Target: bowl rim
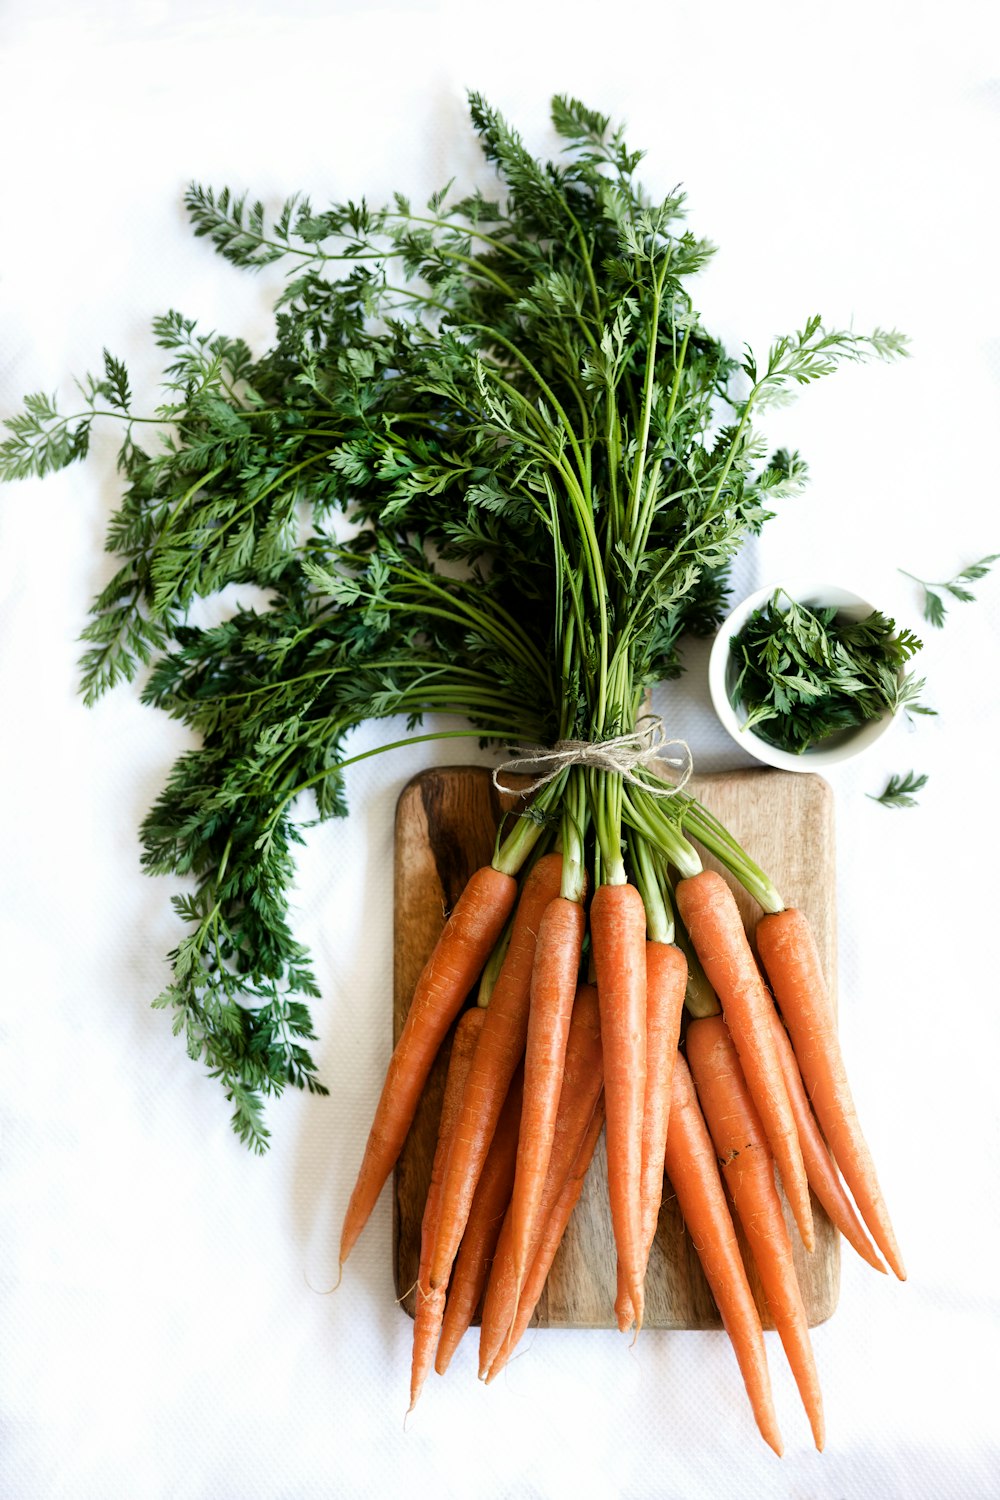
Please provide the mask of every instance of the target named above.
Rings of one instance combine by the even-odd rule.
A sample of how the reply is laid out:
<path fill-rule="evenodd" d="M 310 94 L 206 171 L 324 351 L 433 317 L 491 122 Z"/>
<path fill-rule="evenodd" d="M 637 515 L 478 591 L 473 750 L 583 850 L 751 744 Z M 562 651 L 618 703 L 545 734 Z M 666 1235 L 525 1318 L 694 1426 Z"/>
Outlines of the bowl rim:
<path fill-rule="evenodd" d="M 750 730 L 742 729 L 739 715 L 728 700 L 727 677 L 731 659 L 730 643 L 752 613 L 764 605 L 778 590 L 806 607 L 833 606 L 860 620 L 877 608 L 866 596 L 841 585 L 805 578 L 792 578 L 761 587 L 745 597 L 732 609 L 719 628 L 710 652 L 708 670 L 710 698 L 717 716 L 731 738 L 752 757 L 775 768 L 797 772 L 813 772 L 850 760 L 869 750 L 895 722 L 896 715 L 887 711 L 878 719 L 843 733 L 836 743 L 797 754 L 769 744 Z"/>

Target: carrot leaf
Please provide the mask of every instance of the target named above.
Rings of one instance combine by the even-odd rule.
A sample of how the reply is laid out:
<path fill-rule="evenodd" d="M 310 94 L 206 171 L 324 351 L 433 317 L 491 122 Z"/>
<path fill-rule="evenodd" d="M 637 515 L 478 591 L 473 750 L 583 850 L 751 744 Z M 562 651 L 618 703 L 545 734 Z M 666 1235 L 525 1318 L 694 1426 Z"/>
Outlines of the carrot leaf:
<path fill-rule="evenodd" d="M 894 774 L 890 776 L 884 789 L 880 795 L 866 794 L 870 799 L 888 808 L 909 808 L 917 805 L 916 793 L 922 789 L 928 780 L 928 774 L 918 774 L 911 770 L 902 775 Z"/>
<path fill-rule="evenodd" d="M 725 613 L 732 559 L 808 476 L 799 453 L 766 447 L 755 414 L 848 362 L 904 354 L 898 333 L 853 334 L 811 317 L 761 357 L 727 348 L 696 309 L 694 278 L 715 253 L 711 241 L 687 228 L 682 190 L 648 194 L 635 176 L 641 158 L 608 117 L 567 96 L 551 101 L 557 161 L 540 160 L 481 94 L 469 95 L 470 119 L 497 189 L 443 187 L 422 206 L 400 191 L 382 205 L 191 184 L 184 198 L 193 234 L 245 271 L 282 266 L 270 346 L 259 349 L 170 309 L 151 322 L 164 362 L 160 396 L 139 412 L 124 363 L 108 353 L 72 396 L 30 394 L 0 443 L 0 481 L 44 474 L 86 457 L 94 422 L 118 424 L 118 500 L 106 537 L 118 568 L 95 600 L 84 633 L 81 685 L 87 703 L 143 671 L 142 701 L 180 720 L 194 736 L 141 828 L 145 870 L 177 879 L 180 931 L 160 1005 L 193 1057 L 223 1084 L 238 1135 L 258 1152 L 267 1146 L 266 1101 L 287 1086 L 321 1089 L 309 1049 L 315 978 L 290 916 L 296 847 L 309 820 L 342 817 L 354 760 L 430 737 L 475 737 L 502 748 L 633 737 L 646 688 L 682 673 L 681 637 L 711 634 Z M 570 772 L 535 807 L 561 829 L 576 893 L 587 867 L 610 881 L 634 880 L 626 826 L 689 874 L 700 864 L 656 778 L 626 799 L 619 774 Z M 832 665 L 853 694 L 878 692 L 850 659 L 833 656 L 803 619 L 792 644 L 767 654 L 777 716 L 821 701 L 817 678 Z M 772 887 L 725 831 L 703 822 L 700 833 L 771 910 L 781 907 Z M 542 827 L 524 817 L 507 833 L 496 858 L 516 874 Z M 370 720 L 399 720 L 376 749 L 350 754 L 351 733 Z M 439 714 L 457 715 L 464 728 L 434 729 Z M 644 872 L 651 904 L 660 887 Z"/>
<path fill-rule="evenodd" d="M 942 628 L 948 610 L 943 597 L 944 593 L 961 602 L 974 602 L 976 595 L 965 586 L 968 582 L 975 582 L 987 576 L 993 564 L 1000 560 L 1000 554 L 990 554 L 969 565 L 950 579 L 942 582 L 929 582 L 903 570 L 898 570 L 905 576 L 920 584 L 923 590 L 923 617 L 935 628 Z"/>

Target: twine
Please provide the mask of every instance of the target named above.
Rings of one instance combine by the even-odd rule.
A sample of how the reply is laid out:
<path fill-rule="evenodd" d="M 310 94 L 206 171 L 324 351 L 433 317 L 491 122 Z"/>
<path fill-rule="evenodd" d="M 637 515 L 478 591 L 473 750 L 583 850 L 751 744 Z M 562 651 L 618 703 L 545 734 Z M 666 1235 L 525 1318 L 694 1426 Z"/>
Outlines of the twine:
<path fill-rule="evenodd" d="M 560 740 L 550 749 L 543 746 L 518 746 L 516 755 L 497 766 L 493 773 L 493 784 L 499 792 L 513 793 L 516 789 L 503 785 L 500 778 L 505 774 L 531 774 L 533 780 L 519 792 L 523 796 L 530 795 L 554 780 L 566 769 L 573 766 L 586 766 L 617 775 L 655 797 L 669 797 L 681 791 L 693 773 L 693 761 L 690 749 L 684 740 L 667 738 L 662 718 L 648 713 L 640 717 L 633 732 L 602 741 Z M 659 771 L 662 766 L 683 767 L 681 774 L 675 781 L 667 781 Z M 670 747 L 681 747 L 684 755 L 672 758 L 665 753 Z M 647 773 L 647 778 L 635 774 L 640 768 Z M 649 782 L 648 775 L 655 777 L 659 785 Z"/>

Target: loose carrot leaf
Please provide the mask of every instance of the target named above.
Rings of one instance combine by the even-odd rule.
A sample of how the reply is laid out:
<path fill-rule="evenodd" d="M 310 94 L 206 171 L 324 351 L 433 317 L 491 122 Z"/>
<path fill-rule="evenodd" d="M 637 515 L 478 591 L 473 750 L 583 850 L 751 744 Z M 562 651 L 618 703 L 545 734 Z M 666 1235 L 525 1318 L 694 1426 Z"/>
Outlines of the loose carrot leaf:
<path fill-rule="evenodd" d="M 911 770 L 902 775 L 892 774 L 880 795 L 866 794 L 869 798 L 888 808 L 909 808 L 917 805 L 916 793 L 920 791 L 928 781 L 928 774 L 918 774 Z"/>
<path fill-rule="evenodd" d="M 942 591 L 961 602 L 974 602 L 976 595 L 964 585 L 968 582 L 978 581 L 988 574 L 993 564 L 1000 560 L 1000 554 L 990 554 L 971 564 L 947 581 L 939 582 L 929 582 L 903 570 L 898 570 L 905 576 L 920 584 L 923 590 L 923 617 L 937 629 L 943 626 L 947 610 Z"/>

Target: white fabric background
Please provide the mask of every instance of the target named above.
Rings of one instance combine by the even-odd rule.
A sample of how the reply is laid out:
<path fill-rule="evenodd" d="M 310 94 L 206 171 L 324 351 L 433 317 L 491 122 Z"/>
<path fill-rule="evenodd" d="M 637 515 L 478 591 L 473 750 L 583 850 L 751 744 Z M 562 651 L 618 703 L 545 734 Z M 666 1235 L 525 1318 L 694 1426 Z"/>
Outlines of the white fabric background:
<path fill-rule="evenodd" d="M 140 875 L 136 827 L 186 737 L 124 688 L 88 712 L 75 694 L 77 633 L 112 564 L 100 548 L 116 489 L 110 436 L 87 466 L 0 493 L 3 1036 L 0 1066 L 0 1495 L 11 1500 L 298 1500 L 403 1494 L 462 1500 L 635 1500 L 739 1496 L 743 1500 L 980 1500 L 1000 1494 L 997 1114 L 996 807 L 1000 582 L 993 576 L 928 639 L 922 665 L 939 718 L 887 736 L 869 758 L 836 772 L 841 1034 L 911 1275 L 893 1285 L 845 1254 L 840 1309 L 814 1338 L 827 1403 L 828 1452 L 816 1455 L 777 1343 L 770 1358 L 788 1454 L 780 1463 L 758 1440 L 725 1338 L 645 1332 L 634 1348 L 610 1333 L 540 1334 L 493 1388 L 477 1385 L 471 1345 L 426 1393 L 404 1434 L 410 1323 L 392 1303 L 389 1203 L 383 1199 L 334 1296 L 335 1238 L 389 1049 L 392 816 L 399 789 L 420 766 L 463 758 L 455 743 L 370 760 L 350 773 L 351 820 L 312 832 L 299 866 L 298 923 L 323 980 L 317 1055 L 330 1099 L 286 1097 L 272 1109 L 273 1151 L 253 1160 L 231 1134 L 224 1102 L 150 1008 L 176 935 L 168 882 Z M 272 203 L 298 187 L 323 198 L 424 191 L 482 171 L 464 117 L 464 88 L 479 87 L 544 151 L 549 94 L 562 89 L 629 121 L 651 190 L 688 185 L 692 226 L 721 245 L 698 302 L 710 328 L 757 349 L 816 309 L 835 323 L 899 325 L 913 337 L 906 365 L 846 370 L 770 419 L 774 439 L 803 448 L 813 480 L 740 562 L 738 594 L 791 571 L 855 585 L 907 624 L 919 623 L 919 593 L 896 569 L 944 577 L 999 545 L 995 453 L 1000 356 L 996 262 L 997 32 L 991 3 L 843 3 L 826 11 L 785 0 L 616 6 L 246 0 L 10 0 L 0 11 L 0 416 L 38 386 L 71 396 L 70 374 L 97 367 L 103 343 L 126 359 L 150 400 L 158 364 L 148 320 L 170 306 L 264 346 L 277 274 L 241 275 L 188 234 L 180 201 L 187 180 L 247 187 Z M 705 770 L 742 762 L 710 714 L 699 647 L 684 682 L 657 700 Z M 918 811 L 886 812 L 864 796 L 910 765 L 931 774 Z"/>

